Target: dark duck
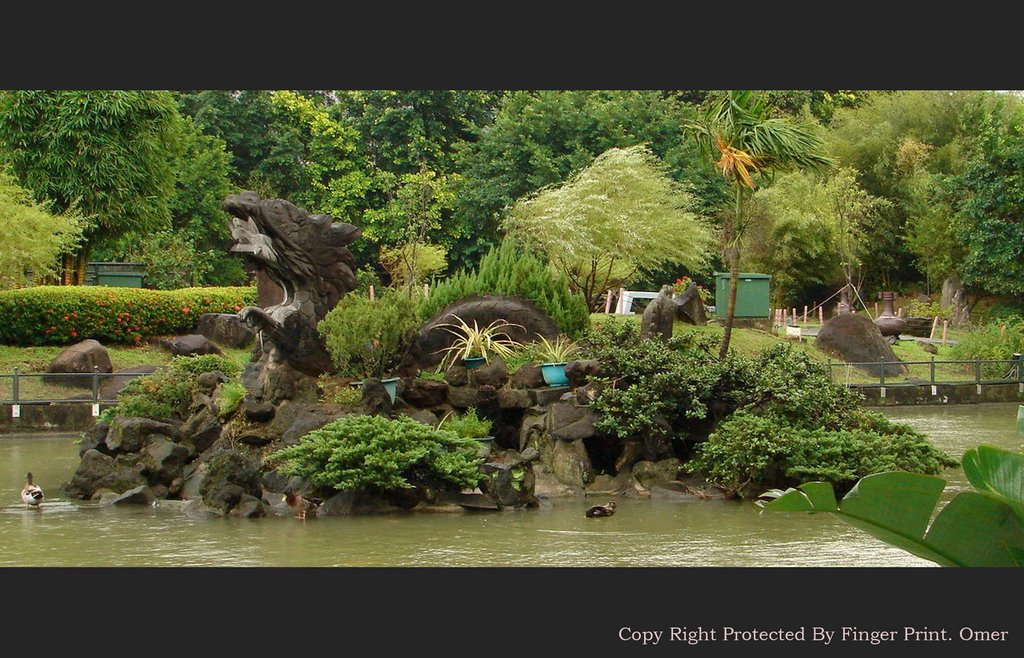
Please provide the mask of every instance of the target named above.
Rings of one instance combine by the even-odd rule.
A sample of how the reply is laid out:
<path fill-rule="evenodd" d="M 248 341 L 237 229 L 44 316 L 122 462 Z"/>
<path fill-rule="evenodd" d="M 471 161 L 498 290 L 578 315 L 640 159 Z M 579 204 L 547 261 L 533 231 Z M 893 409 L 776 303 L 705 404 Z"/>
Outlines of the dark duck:
<path fill-rule="evenodd" d="M 616 504 L 613 500 L 604 505 L 600 505 L 592 507 L 585 511 L 585 515 L 587 518 L 606 517 L 612 516 L 615 512 Z"/>

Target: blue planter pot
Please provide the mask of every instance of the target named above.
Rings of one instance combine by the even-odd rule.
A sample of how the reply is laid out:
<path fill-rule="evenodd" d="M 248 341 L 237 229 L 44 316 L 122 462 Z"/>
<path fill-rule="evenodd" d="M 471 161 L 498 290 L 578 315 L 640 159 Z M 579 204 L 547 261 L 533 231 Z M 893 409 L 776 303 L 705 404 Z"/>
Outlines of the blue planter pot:
<path fill-rule="evenodd" d="M 486 363 L 484 357 L 472 357 L 470 358 L 466 358 L 462 360 L 463 366 L 468 370 L 474 369 Z"/>
<path fill-rule="evenodd" d="M 396 398 L 397 390 L 397 384 L 400 378 L 391 378 L 382 380 L 382 383 L 387 391 L 390 397 L 392 403 L 394 403 Z"/>
<path fill-rule="evenodd" d="M 566 362 L 560 363 L 552 363 L 540 364 L 542 375 L 546 383 L 550 386 L 565 386 L 569 384 L 565 371 Z"/>
<path fill-rule="evenodd" d="M 493 442 L 495 437 L 491 436 L 485 437 L 477 437 L 476 440 L 481 444 L 478 456 L 485 459 L 491 452 Z"/>

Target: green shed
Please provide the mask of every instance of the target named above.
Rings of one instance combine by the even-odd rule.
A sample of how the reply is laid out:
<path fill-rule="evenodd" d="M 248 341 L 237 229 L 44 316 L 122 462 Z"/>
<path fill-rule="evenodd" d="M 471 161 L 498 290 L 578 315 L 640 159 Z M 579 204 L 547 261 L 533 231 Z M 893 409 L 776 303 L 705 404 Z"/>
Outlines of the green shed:
<path fill-rule="evenodd" d="M 85 276 L 85 285 L 91 285 L 121 287 L 143 287 L 145 275 L 145 265 L 141 263 L 99 262 L 91 262 L 87 264 Z"/>
<path fill-rule="evenodd" d="M 757 273 L 740 273 L 737 292 L 735 318 L 768 318 L 770 310 L 770 299 L 769 295 L 770 275 Z M 718 317 L 724 317 L 728 307 L 729 288 L 731 276 L 729 272 L 715 272 L 715 299 Z"/>

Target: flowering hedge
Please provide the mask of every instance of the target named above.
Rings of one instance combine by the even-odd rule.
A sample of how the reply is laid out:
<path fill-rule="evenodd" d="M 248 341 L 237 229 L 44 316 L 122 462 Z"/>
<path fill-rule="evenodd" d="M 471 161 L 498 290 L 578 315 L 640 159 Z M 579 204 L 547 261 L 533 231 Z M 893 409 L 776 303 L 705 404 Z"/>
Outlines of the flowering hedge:
<path fill-rule="evenodd" d="M 252 287 L 192 288 L 165 291 L 119 287 L 79 286 L 38 286 L 0 292 L 0 344 L 17 345 L 54 345 L 69 344 L 90 338 L 105 342 L 137 344 L 149 336 L 179 334 L 194 329 L 201 313 L 235 313 L 245 306 L 256 304 L 256 289 Z"/>

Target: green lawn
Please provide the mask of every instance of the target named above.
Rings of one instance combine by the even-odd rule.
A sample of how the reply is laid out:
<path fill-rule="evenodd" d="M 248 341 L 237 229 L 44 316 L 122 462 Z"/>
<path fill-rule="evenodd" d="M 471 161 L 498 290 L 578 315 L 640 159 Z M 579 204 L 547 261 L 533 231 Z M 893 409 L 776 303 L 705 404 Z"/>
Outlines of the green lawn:
<path fill-rule="evenodd" d="M 20 374 L 43 373 L 48 365 L 65 347 L 57 346 L 31 347 L 19 347 L 0 345 L 0 375 L 10 375 L 17 367 Z M 172 357 L 170 353 L 156 345 L 146 345 L 137 347 L 106 345 L 114 371 L 142 365 L 168 365 Z M 89 387 L 80 388 L 60 385 L 34 377 L 19 378 L 19 400 L 48 400 L 69 399 L 90 393 Z M 225 357 L 241 366 L 250 361 L 250 349 L 222 348 Z M 0 383 L 0 399 L 10 399 L 12 395 L 12 378 L 1 378 Z"/>
<path fill-rule="evenodd" d="M 776 343 L 789 342 L 806 352 L 813 361 L 823 363 L 833 362 L 833 378 L 840 383 L 858 384 L 879 383 L 879 378 L 854 367 L 842 367 L 841 361 L 817 349 L 811 337 L 798 342 L 794 339 L 755 329 L 733 328 L 730 347 L 744 356 L 753 356 Z M 914 341 L 901 341 L 894 346 L 894 352 L 903 362 L 912 362 L 906 375 L 886 378 L 886 384 L 929 382 L 932 356 Z M 974 371 L 972 365 L 958 364 L 936 364 L 935 369 L 935 381 L 940 382 L 974 382 Z M 718 323 L 697 327 L 676 321 L 673 333 L 693 331 L 714 335 L 719 341 L 724 331 Z M 640 322 L 640 315 L 624 316 L 593 314 L 592 321 L 595 327 L 604 322 Z M 934 358 L 938 361 L 951 359 L 949 346 L 937 345 L 938 353 Z M 953 338 L 965 335 L 966 331 L 958 330 L 954 333 L 951 329 L 946 337 Z M 808 323 L 807 328 L 818 326 Z"/>

